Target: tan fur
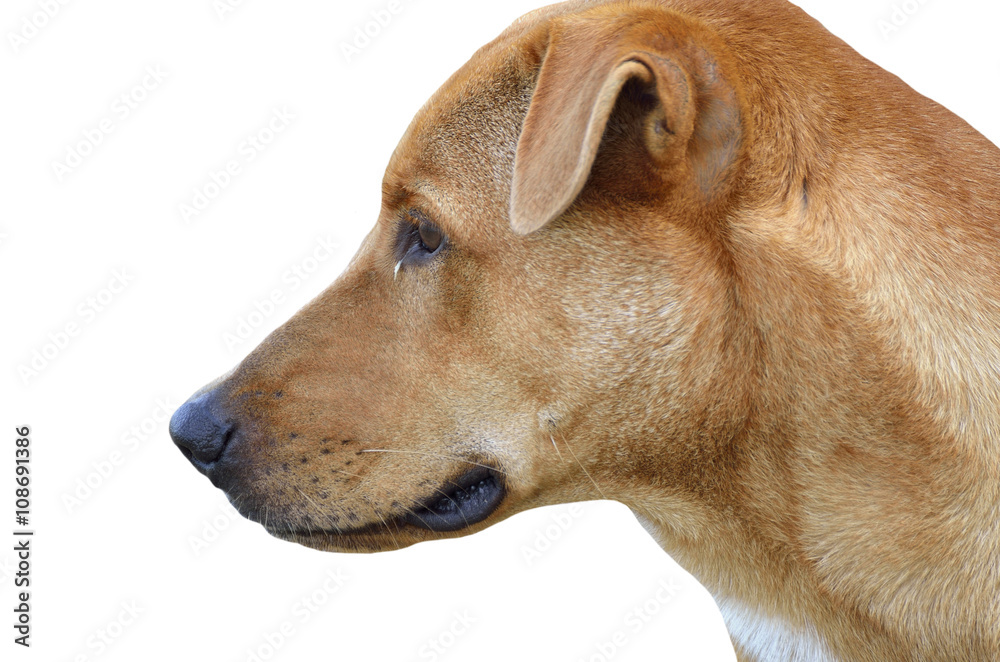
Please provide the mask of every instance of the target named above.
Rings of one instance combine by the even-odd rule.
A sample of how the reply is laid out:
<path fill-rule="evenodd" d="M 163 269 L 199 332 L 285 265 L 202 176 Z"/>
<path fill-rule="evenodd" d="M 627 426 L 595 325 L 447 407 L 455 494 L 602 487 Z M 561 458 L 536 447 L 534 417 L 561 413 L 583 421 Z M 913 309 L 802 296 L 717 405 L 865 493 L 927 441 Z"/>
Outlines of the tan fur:
<path fill-rule="evenodd" d="M 379 222 L 341 279 L 268 338 L 216 388 L 239 429 L 228 450 L 244 469 L 233 503 L 277 535 L 327 551 L 378 551 L 475 531 L 529 507 L 587 499 L 616 498 L 632 508 L 659 542 L 723 603 L 736 602 L 815 634 L 837 660 L 1000 660 L 1000 152 L 959 118 L 866 60 L 785 0 L 665 0 L 658 2 L 572 2 L 541 9 L 519 20 L 448 80 L 413 120 L 386 169 Z M 486 521 L 452 534 L 434 533 L 399 522 L 398 517 L 473 461 L 502 469 L 508 496 Z M 394 270 L 393 243 L 399 216 L 417 208 L 445 230 L 449 246 L 437 260 Z"/>

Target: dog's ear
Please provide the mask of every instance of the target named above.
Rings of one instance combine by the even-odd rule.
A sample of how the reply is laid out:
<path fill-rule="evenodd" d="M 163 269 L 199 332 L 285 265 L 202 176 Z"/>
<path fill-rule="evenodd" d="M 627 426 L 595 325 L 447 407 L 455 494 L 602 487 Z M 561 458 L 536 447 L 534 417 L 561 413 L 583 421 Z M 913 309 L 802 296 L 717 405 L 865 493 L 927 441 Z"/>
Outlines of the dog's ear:
<path fill-rule="evenodd" d="M 656 106 L 645 116 L 640 135 L 650 158 L 662 168 L 687 160 L 694 185 L 707 197 L 715 195 L 739 151 L 742 133 L 739 98 L 705 44 L 704 29 L 690 30 L 678 16 L 654 10 L 627 16 L 573 16 L 555 20 L 550 27 L 549 42 L 516 149 L 510 204 L 510 225 L 515 232 L 524 235 L 536 231 L 564 212 L 575 200 L 589 177 L 605 128 L 623 88 L 631 79 L 640 84 Z M 718 42 L 709 34 L 708 41 Z"/>

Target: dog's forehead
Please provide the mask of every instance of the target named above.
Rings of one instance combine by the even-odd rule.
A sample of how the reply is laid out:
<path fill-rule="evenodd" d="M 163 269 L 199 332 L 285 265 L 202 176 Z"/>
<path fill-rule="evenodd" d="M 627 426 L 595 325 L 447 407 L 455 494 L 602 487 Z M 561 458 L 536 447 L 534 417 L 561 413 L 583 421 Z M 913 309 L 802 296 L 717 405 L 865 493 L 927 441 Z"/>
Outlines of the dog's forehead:
<path fill-rule="evenodd" d="M 395 149 L 385 173 L 383 189 L 388 197 L 404 197 L 407 192 L 431 193 L 439 206 L 446 209 L 453 224 L 471 215 L 496 214 L 505 224 L 516 148 L 523 120 L 530 102 L 538 65 L 525 57 L 523 32 L 513 35 L 505 34 L 479 51 L 438 89 L 417 113 Z"/>

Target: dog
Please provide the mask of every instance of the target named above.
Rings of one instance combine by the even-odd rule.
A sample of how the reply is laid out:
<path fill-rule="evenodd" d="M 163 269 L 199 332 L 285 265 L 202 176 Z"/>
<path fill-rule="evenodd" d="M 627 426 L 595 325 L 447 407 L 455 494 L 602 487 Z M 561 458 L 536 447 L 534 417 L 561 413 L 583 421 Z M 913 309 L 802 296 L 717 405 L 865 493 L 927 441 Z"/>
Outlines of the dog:
<path fill-rule="evenodd" d="M 416 115 L 387 165 L 379 220 L 340 279 L 269 336 L 229 374 L 202 389 L 174 413 L 169 432 L 186 457 L 249 518 L 280 538 L 325 551 L 372 552 L 473 533 L 527 508 L 606 497 L 626 503 L 657 542 L 714 593 L 741 660 L 1000 660 L 1000 151 L 964 121 L 868 61 L 786 0 L 600 0 L 552 5 L 528 14 L 475 54 Z"/>

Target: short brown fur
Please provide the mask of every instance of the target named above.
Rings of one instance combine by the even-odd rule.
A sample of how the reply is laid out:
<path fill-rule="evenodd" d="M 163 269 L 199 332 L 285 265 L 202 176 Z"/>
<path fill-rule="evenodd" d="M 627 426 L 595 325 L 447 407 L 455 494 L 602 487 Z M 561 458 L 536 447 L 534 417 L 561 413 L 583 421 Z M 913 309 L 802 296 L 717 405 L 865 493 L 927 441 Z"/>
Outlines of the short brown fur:
<path fill-rule="evenodd" d="M 216 387 L 239 424 L 239 442 L 226 450 L 240 461 L 245 476 L 229 496 L 275 534 L 322 550 L 377 551 L 475 531 L 529 507 L 607 497 L 629 505 L 659 543 L 711 590 L 723 608 L 749 609 L 820 642 L 827 660 L 1000 660 L 1000 151 L 965 122 L 871 63 L 785 1 L 665 0 L 658 2 L 573 2 L 547 7 L 522 18 L 453 75 L 417 115 L 388 164 L 380 220 L 341 279 L 273 334 Z M 502 470 L 508 495 L 489 519 L 455 533 L 435 533 L 401 523 L 399 517 L 472 462 Z M 448 249 L 435 260 L 394 270 L 398 222 L 415 208 L 445 230 Z M 754 659 L 754 647 L 733 632 L 740 659 Z M 787 659 L 808 659 L 790 647 Z"/>

